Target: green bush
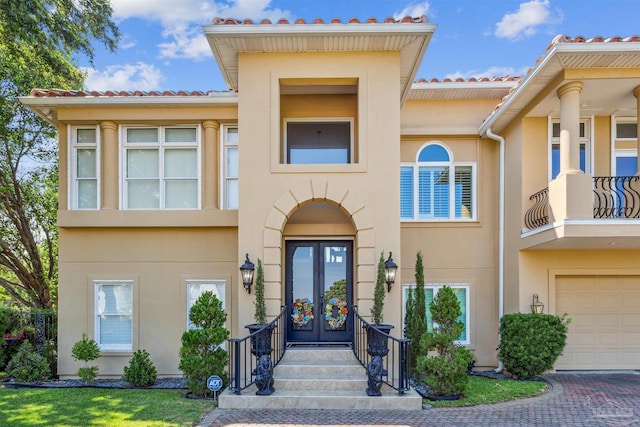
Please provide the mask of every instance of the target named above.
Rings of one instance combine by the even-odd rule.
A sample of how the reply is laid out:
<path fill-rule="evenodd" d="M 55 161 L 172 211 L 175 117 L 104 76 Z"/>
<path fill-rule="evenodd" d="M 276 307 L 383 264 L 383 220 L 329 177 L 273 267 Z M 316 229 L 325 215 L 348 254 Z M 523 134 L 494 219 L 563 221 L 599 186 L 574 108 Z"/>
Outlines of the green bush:
<path fill-rule="evenodd" d="M 20 382 L 32 382 L 45 380 L 50 376 L 50 370 L 47 361 L 40 355 L 35 352 L 33 346 L 26 340 L 20 347 L 18 351 L 7 365 L 7 372 L 13 380 Z"/>
<path fill-rule="evenodd" d="M 89 339 L 86 333 L 83 333 L 80 341 L 76 342 L 72 348 L 72 357 L 76 360 L 84 361 L 85 365 L 78 370 L 78 375 L 83 381 L 90 382 L 94 380 L 98 373 L 99 368 L 96 366 L 88 366 L 88 362 L 96 359 L 100 357 L 100 350 L 95 340 Z"/>
<path fill-rule="evenodd" d="M 18 329 L 19 325 L 19 315 L 18 311 L 12 308 L 4 306 L 0 306 L 0 333 L 4 336 L 5 333 L 8 333 Z"/>
<path fill-rule="evenodd" d="M 227 378 L 225 370 L 227 362 L 227 352 L 219 346 L 229 337 L 229 332 L 224 326 L 227 316 L 222 307 L 222 302 L 211 292 L 204 292 L 190 309 L 189 319 L 197 327 L 182 334 L 182 345 L 180 349 L 180 361 L 179 368 L 187 379 L 187 386 L 195 396 L 208 396 L 210 392 L 206 386 L 206 380 L 211 375 L 219 375 L 226 384 Z"/>
<path fill-rule="evenodd" d="M 530 379 L 551 369 L 562 352 L 566 344 L 567 331 L 570 319 L 565 315 L 561 317 L 547 314 L 521 313 L 503 315 L 500 324 L 500 334 L 499 357 L 507 371 L 521 379 Z"/>
<path fill-rule="evenodd" d="M 132 359 L 130 361 L 128 366 L 124 368 L 124 372 L 122 378 L 123 380 L 132 384 L 135 386 L 140 387 L 150 386 L 154 384 L 157 378 L 157 370 L 150 358 L 149 353 L 143 349 L 134 352 Z"/>
<path fill-rule="evenodd" d="M 424 275 L 423 258 L 422 253 L 418 251 L 415 266 L 415 277 L 416 285 L 415 289 L 409 289 L 406 305 L 405 324 L 404 337 L 411 340 L 410 347 L 410 364 L 412 377 L 416 375 L 417 359 L 420 354 L 420 344 L 421 338 L 427 331 L 426 300 L 424 285 Z"/>
<path fill-rule="evenodd" d="M 0 372 L 5 370 L 6 365 L 7 361 L 7 353 L 8 353 L 6 344 L 4 340 L 0 340 Z"/>
<path fill-rule="evenodd" d="M 420 342 L 420 354 L 417 360 L 417 371 L 425 382 L 429 385 L 435 395 L 458 395 L 464 393 L 468 379 L 466 374 L 468 367 L 472 360 L 472 355 L 469 350 L 454 343 L 464 328 L 464 323 L 457 320 L 461 315 L 461 310 L 453 289 L 447 286 L 443 286 L 432 301 L 430 307 L 433 321 L 435 326 L 433 332 L 428 332 L 423 335 Z"/>

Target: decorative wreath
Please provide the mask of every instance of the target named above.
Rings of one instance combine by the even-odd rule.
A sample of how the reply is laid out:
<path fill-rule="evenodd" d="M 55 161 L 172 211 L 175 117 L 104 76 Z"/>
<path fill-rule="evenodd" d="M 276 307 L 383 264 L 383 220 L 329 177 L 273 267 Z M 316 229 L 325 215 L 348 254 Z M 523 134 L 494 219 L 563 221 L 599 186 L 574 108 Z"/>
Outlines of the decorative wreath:
<path fill-rule="evenodd" d="M 313 310 L 313 305 L 309 298 L 299 298 L 294 301 L 292 313 L 291 317 L 294 324 L 300 327 L 305 326 L 312 320 L 314 319 Z"/>
<path fill-rule="evenodd" d="M 346 302 L 336 298 L 331 298 L 326 306 L 325 315 L 325 319 L 328 323 L 332 330 L 339 329 L 343 327 L 346 321 L 348 313 L 347 304 Z M 334 307 L 337 307 L 337 317 L 334 317 L 333 312 Z"/>

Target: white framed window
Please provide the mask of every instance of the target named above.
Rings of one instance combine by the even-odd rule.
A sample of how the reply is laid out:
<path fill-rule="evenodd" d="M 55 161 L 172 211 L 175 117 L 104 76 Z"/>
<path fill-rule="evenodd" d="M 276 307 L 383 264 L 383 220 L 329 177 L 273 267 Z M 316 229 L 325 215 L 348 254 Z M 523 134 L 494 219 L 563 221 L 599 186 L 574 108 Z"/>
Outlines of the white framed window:
<path fill-rule="evenodd" d="M 550 181 L 556 178 L 560 170 L 560 119 L 549 119 L 549 147 L 548 145 L 549 155 L 548 157 L 549 161 L 548 168 L 549 174 L 548 179 Z M 591 173 L 592 167 L 591 160 L 592 156 L 591 149 L 591 136 L 590 120 L 586 119 L 580 119 L 579 127 L 580 159 L 580 169 L 586 173 Z"/>
<path fill-rule="evenodd" d="M 452 154 L 446 146 L 439 142 L 431 142 L 424 145 L 418 152 L 415 163 L 403 163 L 400 168 L 400 215 L 402 221 L 457 221 L 474 220 L 476 216 L 476 162 L 454 162 Z"/>
<path fill-rule="evenodd" d="M 284 120 L 284 163 L 289 164 L 348 164 L 353 163 L 353 143 L 354 139 L 353 128 L 353 118 L 344 118 L 289 118 Z"/>
<path fill-rule="evenodd" d="M 100 160 L 100 134 L 98 126 L 68 126 L 69 144 L 69 210 L 92 210 L 99 209 L 100 203 Z"/>
<path fill-rule="evenodd" d="M 123 186 L 122 205 L 124 209 L 200 209 L 200 127 L 192 125 L 181 125 L 179 126 L 128 126 L 121 129 L 123 172 Z"/>
<path fill-rule="evenodd" d="M 470 299 L 469 284 L 465 283 L 428 283 L 424 285 L 425 293 L 425 302 L 427 322 L 427 332 L 433 332 L 434 324 L 430 310 L 430 305 L 440 289 L 445 285 L 451 288 L 454 292 L 459 303 L 461 311 L 461 316 L 457 319 L 463 322 L 465 326 L 459 338 L 455 342 L 462 345 L 470 345 L 470 314 L 469 310 L 470 304 Z M 406 315 L 406 303 L 409 291 L 416 288 L 416 284 L 403 284 L 402 291 L 403 322 Z"/>
<path fill-rule="evenodd" d="M 133 281 L 127 280 L 95 280 L 94 285 L 94 298 L 95 328 L 94 335 L 101 351 L 127 351 L 132 351 L 133 345 Z"/>
<path fill-rule="evenodd" d="M 221 184 L 222 188 L 221 195 L 221 205 L 223 209 L 238 209 L 238 172 L 239 168 L 238 155 L 239 134 L 237 125 L 225 125 L 221 127 L 222 137 L 222 142 L 221 147 L 222 151 L 221 160 L 222 163 L 220 168 L 221 174 Z"/>
<path fill-rule="evenodd" d="M 637 132 L 637 118 L 633 117 L 618 117 L 612 116 L 612 153 L 611 176 L 634 176 L 638 171 L 638 156 L 636 143 L 638 135 Z"/>
<path fill-rule="evenodd" d="M 186 330 L 195 329 L 195 325 L 192 324 L 189 319 L 189 313 L 191 308 L 202 294 L 208 291 L 213 293 L 222 303 L 222 306 L 226 313 L 225 293 L 226 281 L 224 280 L 186 280 L 187 287 L 186 310 Z"/>

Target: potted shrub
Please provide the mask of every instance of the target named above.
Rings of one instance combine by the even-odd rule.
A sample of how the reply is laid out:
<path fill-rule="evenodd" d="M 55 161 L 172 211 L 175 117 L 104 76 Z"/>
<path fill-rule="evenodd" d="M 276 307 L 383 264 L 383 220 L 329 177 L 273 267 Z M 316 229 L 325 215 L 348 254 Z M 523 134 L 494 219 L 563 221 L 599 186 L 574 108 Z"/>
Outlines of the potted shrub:
<path fill-rule="evenodd" d="M 254 316 L 255 324 L 250 324 L 245 326 L 251 334 L 260 331 L 251 337 L 252 353 L 257 357 L 264 355 L 269 355 L 271 352 L 271 337 L 272 327 L 264 327 L 267 325 L 266 306 L 264 296 L 264 272 L 261 259 L 258 257 L 255 287 L 255 300 L 254 304 L 255 308 Z"/>
<path fill-rule="evenodd" d="M 367 328 L 368 348 L 368 353 L 372 356 L 379 356 L 384 357 L 388 352 L 388 337 L 378 332 L 381 331 L 388 335 L 394 325 L 383 324 L 383 312 L 385 293 L 384 287 L 386 279 L 384 260 L 384 252 L 381 252 L 378 265 L 376 282 L 374 294 L 374 303 L 371 311 L 372 319 L 372 323 L 376 328 Z"/>
<path fill-rule="evenodd" d="M 464 323 L 458 320 L 461 314 L 461 310 L 456 296 L 452 288 L 444 285 L 432 301 L 430 306 L 434 327 L 433 332 L 428 332 L 423 335 L 420 343 L 421 353 L 417 360 L 417 371 L 422 376 L 433 392 L 429 398 L 434 400 L 449 399 L 457 399 L 465 390 L 468 378 L 467 373 L 468 367 L 472 360 L 472 355 L 469 350 L 455 343 L 460 336 L 464 328 Z"/>

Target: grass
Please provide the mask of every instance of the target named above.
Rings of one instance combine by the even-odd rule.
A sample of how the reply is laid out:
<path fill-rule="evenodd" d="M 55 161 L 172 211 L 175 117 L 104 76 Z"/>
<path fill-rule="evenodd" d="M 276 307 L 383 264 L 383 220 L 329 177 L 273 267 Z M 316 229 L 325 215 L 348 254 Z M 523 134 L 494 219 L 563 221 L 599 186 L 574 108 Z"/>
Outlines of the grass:
<path fill-rule="evenodd" d="M 427 400 L 424 402 L 436 407 L 451 407 L 468 406 L 480 404 L 495 403 L 539 395 L 547 389 L 547 384 L 542 381 L 527 381 L 505 380 L 498 380 L 475 376 L 468 376 L 469 380 L 467 386 L 464 397 L 456 401 L 431 401 Z"/>
<path fill-rule="evenodd" d="M 56 389 L 12 389 L 0 388 L 0 426 L 97 426 L 158 427 L 192 426 L 208 411 L 214 407 L 214 401 L 184 399 L 184 391 L 168 390 L 131 390 L 80 388 Z"/>

